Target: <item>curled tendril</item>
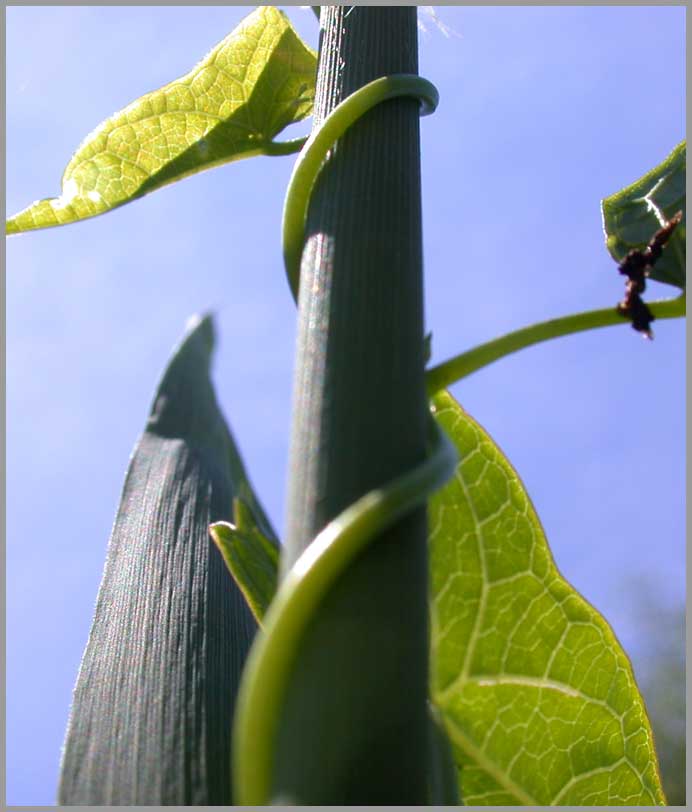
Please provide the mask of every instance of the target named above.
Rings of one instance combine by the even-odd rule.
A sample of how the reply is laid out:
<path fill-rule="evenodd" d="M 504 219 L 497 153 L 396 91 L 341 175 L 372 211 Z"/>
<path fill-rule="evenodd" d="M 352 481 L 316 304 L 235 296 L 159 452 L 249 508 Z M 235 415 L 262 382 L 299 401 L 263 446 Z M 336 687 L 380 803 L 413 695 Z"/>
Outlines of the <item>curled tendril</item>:
<path fill-rule="evenodd" d="M 456 450 L 430 414 L 429 423 L 429 453 L 420 465 L 379 488 L 369 492 L 343 511 L 322 530 L 294 564 L 282 582 L 264 618 L 263 629 L 256 639 L 245 667 L 239 691 L 233 733 L 233 782 L 237 805 L 262 805 L 270 802 L 274 741 L 287 678 L 294 662 L 301 635 L 325 594 L 358 553 L 387 528 L 423 502 L 452 476 L 457 462 Z M 292 293 L 297 301 L 308 204 L 315 182 L 330 148 L 358 118 L 379 103 L 395 97 L 412 96 L 420 100 L 422 114 L 433 112 L 439 97 L 433 85 L 417 75 L 397 74 L 376 79 L 358 90 L 338 105 L 308 139 L 297 161 L 287 190 L 283 220 L 283 246 L 285 267 Z"/>

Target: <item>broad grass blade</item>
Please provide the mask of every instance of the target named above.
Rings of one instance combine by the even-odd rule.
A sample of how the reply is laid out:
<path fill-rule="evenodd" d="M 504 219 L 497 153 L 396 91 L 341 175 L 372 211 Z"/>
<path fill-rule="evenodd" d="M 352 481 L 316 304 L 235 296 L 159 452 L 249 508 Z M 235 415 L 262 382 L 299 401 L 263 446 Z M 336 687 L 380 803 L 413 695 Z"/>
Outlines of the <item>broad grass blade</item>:
<path fill-rule="evenodd" d="M 195 322 L 174 353 L 158 387 L 146 426 L 131 459 L 109 546 L 92 627 L 77 680 L 64 750 L 59 795 L 60 805 L 218 805 L 231 803 L 230 734 L 235 693 L 245 657 L 257 626 L 207 530 L 211 522 L 229 517 L 235 495 L 251 493 L 240 458 L 217 404 L 208 372 L 214 340 L 212 320 L 208 317 Z M 253 503 L 254 513 L 266 521 L 260 507 Z"/>

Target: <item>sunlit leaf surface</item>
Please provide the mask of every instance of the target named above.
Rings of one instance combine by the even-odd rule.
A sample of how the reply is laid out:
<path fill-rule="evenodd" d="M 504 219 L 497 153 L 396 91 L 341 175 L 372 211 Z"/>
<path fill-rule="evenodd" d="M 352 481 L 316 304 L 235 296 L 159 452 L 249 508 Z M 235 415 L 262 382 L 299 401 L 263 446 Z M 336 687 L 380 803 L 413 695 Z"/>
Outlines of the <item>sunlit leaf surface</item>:
<path fill-rule="evenodd" d="M 516 473 L 488 435 L 445 391 L 434 397 L 435 417 L 454 441 L 461 457 L 455 478 L 431 499 L 432 699 L 442 715 L 460 769 L 461 792 L 465 805 L 652 805 L 664 803 L 649 723 L 629 662 L 605 620 L 562 578 L 555 566 L 538 518 Z"/>
<path fill-rule="evenodd" d="M 685 289 L 686 285 L 685 263 L 686 259 L 686 142 L 682 141 L 663 162 L 630 186 L 602 201 L 602 213 L 607 246 L 613 258 L 619 263 L 631 249 L 643 249 L 659 229 L 678 211 L 683 211 L 683 218 L 651 272 L 649 278 Z"/>
<path fill-rule="evenodd" d="M 287 17 L 273 6 L 260 6 L 186 75 L 142 97 L 102 123 L 81 144 L 63 172 L 61 197 L 38 201 L 7 221 L 6 234 L 65 224 L 98 215 L 191 174 L 234 160 L 272 152 L 272 140 L 283 128 L 311 114 L 315 82 L 316 56 L 296 34 Z M 300 147 L 296 141 L 290 152 Z"/>

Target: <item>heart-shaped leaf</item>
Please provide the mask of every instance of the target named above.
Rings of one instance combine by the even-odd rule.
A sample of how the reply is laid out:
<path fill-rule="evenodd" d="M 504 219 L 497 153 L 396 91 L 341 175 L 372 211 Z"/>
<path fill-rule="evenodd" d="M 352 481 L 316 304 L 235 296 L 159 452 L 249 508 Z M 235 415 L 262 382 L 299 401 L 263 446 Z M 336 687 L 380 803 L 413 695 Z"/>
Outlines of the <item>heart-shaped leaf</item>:
<path fill-rule="evenodd" d="M 153 92 L 148 93 L 102 123 L 83 142 L 64 170 L 61 197 L 38 201 L 7 221 L 6 234 L 70 223 L 101 214 L 191 174 L 244 157 L 263 154 L 285 154 L 299 150 L 303 140 L 276 145 L 271 139 L 288 125 L 312 113 L 317 55 L 303 43 L 282 11 L 270 6 L 260 6 L 186 75 Z"/>
<path fill-rule="evenodd" d="M 208 523 L 229 517 L 233 497 L 241 496 L 265 528 L 269 525 L 254 497 L 237 450 L 218 407 L 208 372 L 214 339 L 210 317 L 195 322 L 170 361 L 157 390 L 146 427 L 132 455 L 110 541 L 93 623 L 76 685 L 62 763 L 60 804 L 100 806 L 223 805 L 231 804 L 230 737 L 233 706 L 243 664 L 257 625 L 208 535 Z"/>
<path fill-rule="evenodd" d="M 685 264 L 686 260 L 686 142 L 682 141 L 663 162 L 630 186 L 602 201 L 602 213 L 607 248 L 612 256 L 619 264 L 631 249 L 643 250 L 657 231 L 679 211 L 683 211 L 683 218 L 669 240 L 661 256 L 656 262 L 650 273 L 651 279 L 673 285 L 684 290 L 686 286 Z"/>
<path fill-rule="evenodd" d="M 434 396 L 435 417 L 453 441 L 461 457 L 455 478 L 431 498 L 430 507 L 431 544 L 432 653 L 431 696 L 444 721 L 460 771 L 461 792 L 465 805 L 549 805 L 592 806 L 664 804 L 650 726 L 629 662 L 605 620 L 562 578 L 555 565 L 536 514 L 515 471 L 485 431 L 445 391 Z"/>

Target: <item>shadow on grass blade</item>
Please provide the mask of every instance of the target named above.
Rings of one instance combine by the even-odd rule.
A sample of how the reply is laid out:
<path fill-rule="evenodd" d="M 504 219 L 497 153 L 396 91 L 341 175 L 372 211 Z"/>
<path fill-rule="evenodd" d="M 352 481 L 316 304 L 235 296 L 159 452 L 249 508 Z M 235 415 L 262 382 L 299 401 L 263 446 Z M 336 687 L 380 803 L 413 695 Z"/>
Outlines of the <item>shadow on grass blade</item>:
<path fill-rule="evenodd" d="M 172 357 L 155 394 L 148 422 L 131 459 L 110 541 L 92 627 L 77 680 L 64 750 L 59 793 L 60 805 L 218 805 L 231 803 L 230 734 L 234 699 L 243 664 L 257 625 L 208 533 L 209 523 L 230 517 L 234 496 L 251 492 L 240 458 L 217 404 L 208 371 L 215 337 L 211 318 L 196 319 Z M 255 514 L 266 520 L 260 507 L 254 504 Z"/>

